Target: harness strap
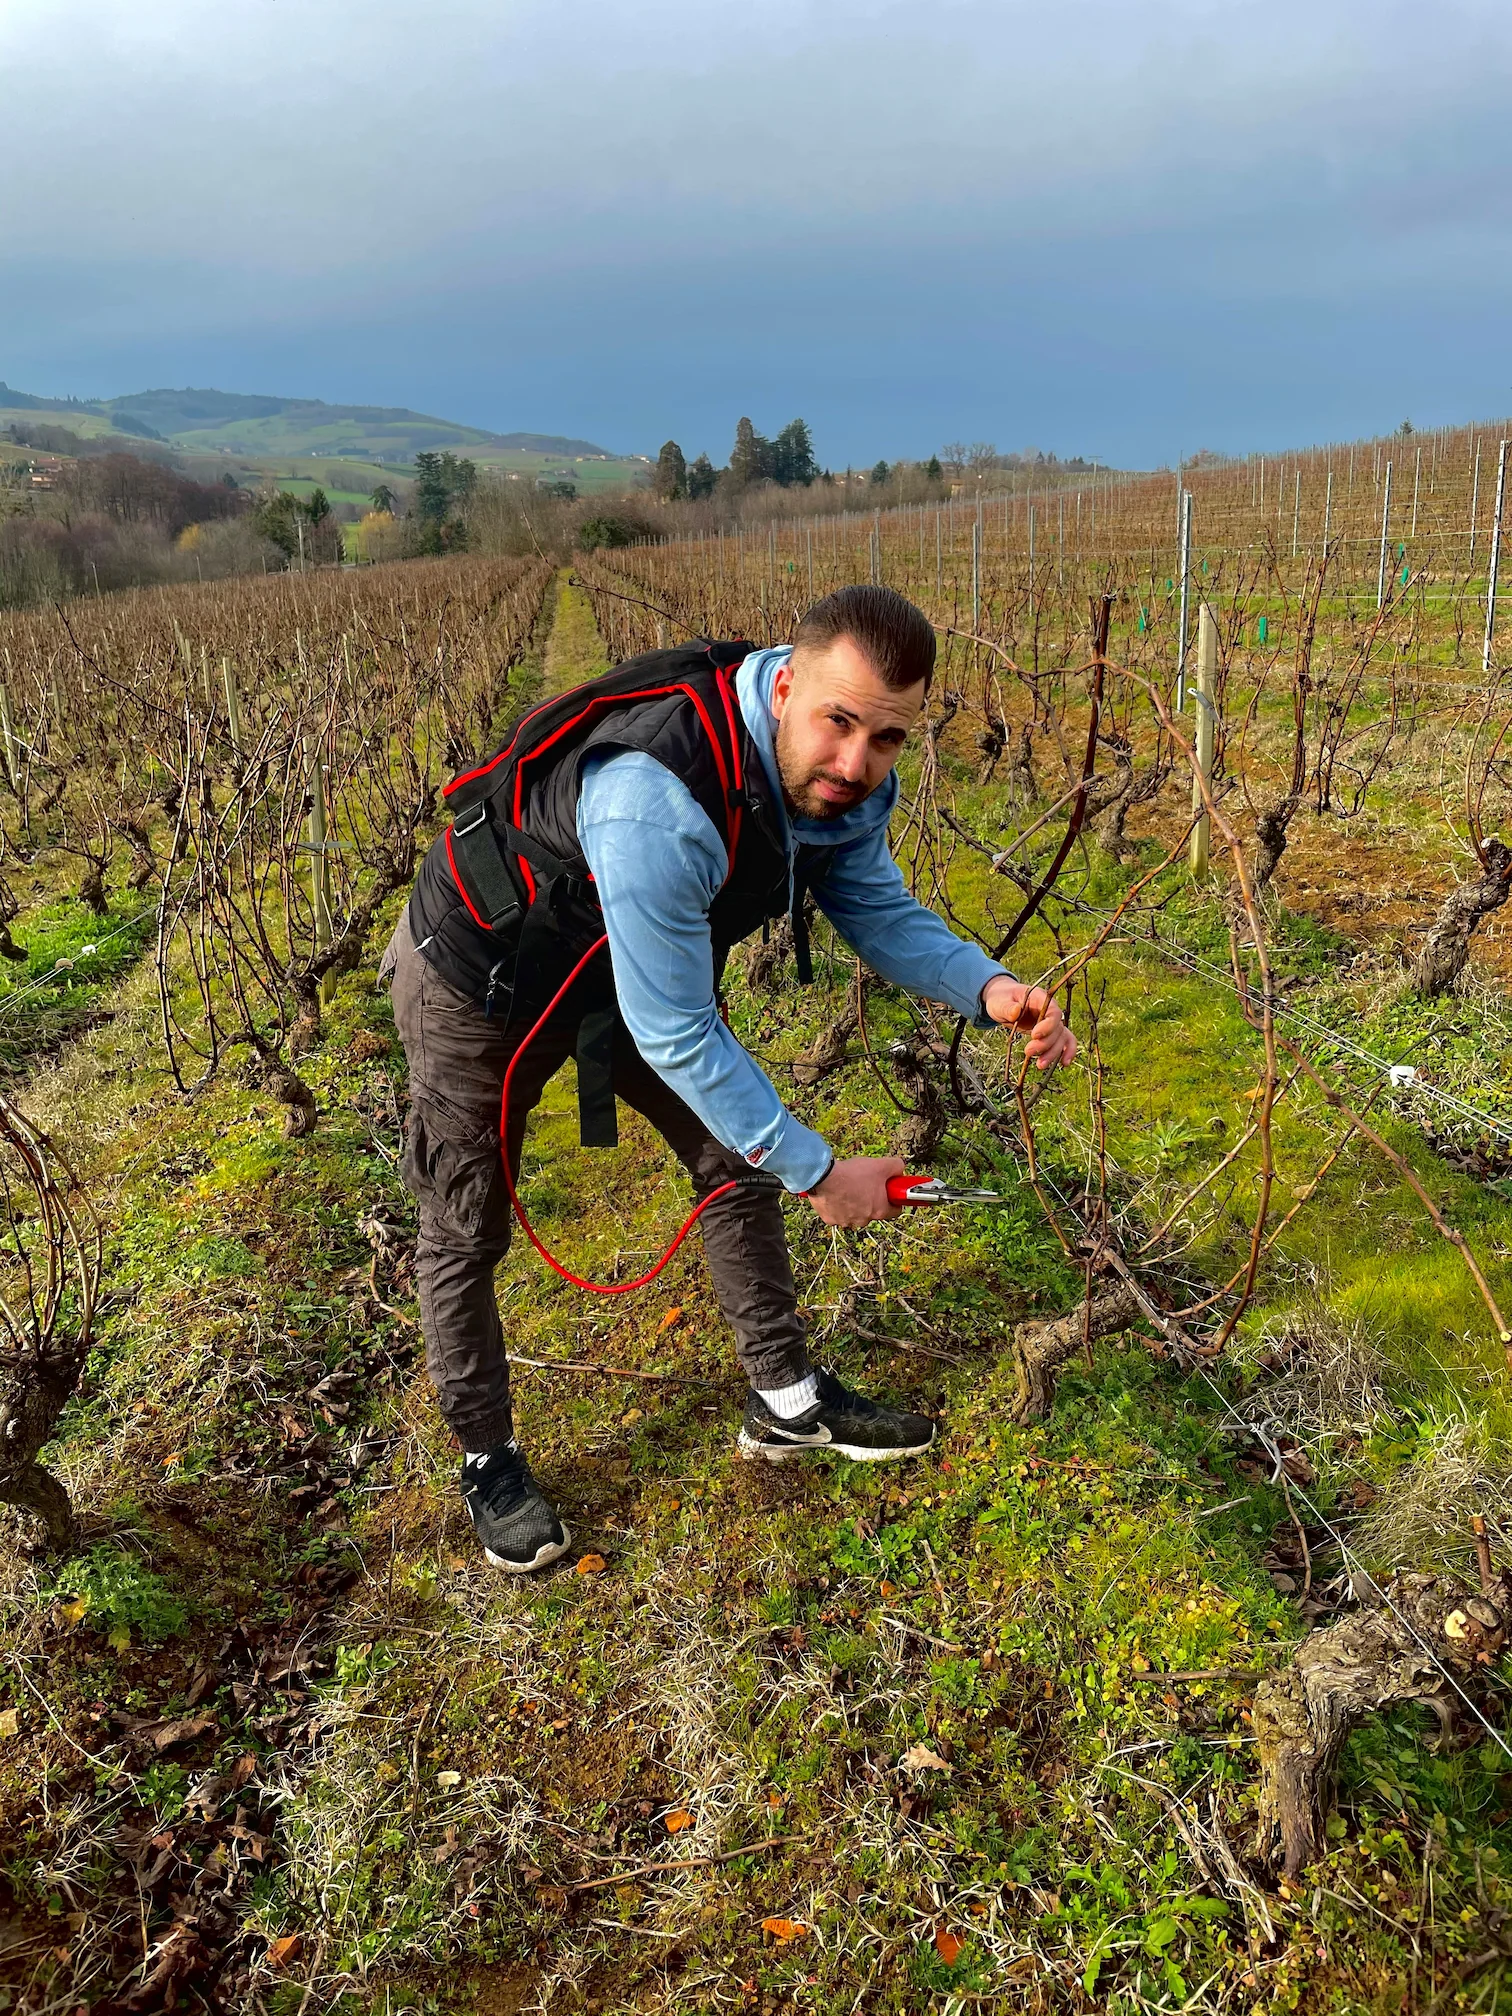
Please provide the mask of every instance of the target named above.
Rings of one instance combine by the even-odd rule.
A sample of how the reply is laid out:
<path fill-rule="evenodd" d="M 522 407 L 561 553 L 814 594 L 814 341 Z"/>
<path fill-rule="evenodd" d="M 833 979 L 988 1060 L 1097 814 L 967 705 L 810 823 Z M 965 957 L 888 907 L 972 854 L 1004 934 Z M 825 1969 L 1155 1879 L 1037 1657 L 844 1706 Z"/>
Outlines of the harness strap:
<path fill-rule="evenodd" d="M 461 814 L 449 830 L 446 845 L 454 877 L 474 917 L 495 933 L 509 929 L 524 915 L 524 908 L 509 868 L 509 854 L 521 855 L 550 879 L 578 876 L 580 872 L 508 822 L 490 816 L 489 802 L 485 797 Z"/>
<path fill-rule="evenodd" d="M 523 907 L 507 865 L 507 858 L 489 818 L 485 799 L 464 813 L 446 833 L 446 849 L 454 880 L 475 920 L 494 932 L 507 928 L 523 915 Z"/>
<path fill-rule="evenodd" d="M 619 1018 L 616 1004 L 589 1010 L 580 1020 L 576 1044 L 580 1140 L 582 1148 L 615 1148 L 619 1143 L 613 1076 L 614 1037 Z"/>

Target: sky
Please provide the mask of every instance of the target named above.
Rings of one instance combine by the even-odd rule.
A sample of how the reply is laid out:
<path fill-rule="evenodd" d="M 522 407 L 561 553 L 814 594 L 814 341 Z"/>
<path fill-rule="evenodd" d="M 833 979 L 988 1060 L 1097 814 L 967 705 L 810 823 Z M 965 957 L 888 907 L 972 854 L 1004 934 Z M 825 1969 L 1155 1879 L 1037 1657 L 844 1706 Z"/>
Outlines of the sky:
<path fill-rule="evenodd" d="M 95 396 L 183 384 L 408 407 L 494 429 L 552 431 L 652 455 L 666 438 L 723 463 L 741 413 L 768 434 L 802 414 L 827 466 L 922 456 L 957 438 L 1153 468 L 1204 448 L 1245 453 L 1512 412 L 1512 6 L 1488 0 L 702 0 L 2 0 L 0 36 L 0 378 L 30 392 Z"/>

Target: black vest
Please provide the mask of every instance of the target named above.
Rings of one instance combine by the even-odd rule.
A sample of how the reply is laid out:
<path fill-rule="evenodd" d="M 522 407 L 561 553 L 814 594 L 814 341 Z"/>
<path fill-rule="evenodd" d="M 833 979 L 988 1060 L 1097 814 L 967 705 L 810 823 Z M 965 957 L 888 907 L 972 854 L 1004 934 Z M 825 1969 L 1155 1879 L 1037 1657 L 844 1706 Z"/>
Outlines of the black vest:
<path fill-rule="evenodd" d="M 502 749 L 488 761 L 460 774 L 444 791 L 454 822 L 428 850 L 412 893 L 409 916 L 416 945 L 441 975 L 492 1018 L 517 1023 L 538 1014 L 577 959 L 605 929 L 575 827 L 583 761 L 589 750 L 638 750 L 650 755 L 683 781 L 725 842 L 730 870 L 708 913 L 717 980 L 732 945 L 789 909 L 790 881 L 780 810 L 772 805 L 763 760 L 740 715 L 734 675 L 752 647 L 738 641 L 650 651 L 532 709 L 515 723 Z M 612 1007 L 612 977 L 605 953 L 561 1005 L 575 1019 Z M 823 874 L 831 849 L 801 847 L 792 880 L 797 896 Z"/>

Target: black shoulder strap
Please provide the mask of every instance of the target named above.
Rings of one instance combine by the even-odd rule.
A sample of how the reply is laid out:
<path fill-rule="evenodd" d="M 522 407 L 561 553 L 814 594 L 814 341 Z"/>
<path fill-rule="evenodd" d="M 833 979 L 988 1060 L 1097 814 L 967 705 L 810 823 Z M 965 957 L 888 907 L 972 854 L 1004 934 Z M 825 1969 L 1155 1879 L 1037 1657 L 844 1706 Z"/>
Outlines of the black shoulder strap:
<path fill-rule="evenodd" d="M 489 798 L 481 798 L 459 816 L 450 829 L 447 842 L 453 868 L 474 910 L 493 932 L 508 930 L 523 914 L 524 906 L 509 866 L 510 853 L 522 855 L 547 878 L 570 877 L 581 872 L 511 824 L 492 815 Z"/>

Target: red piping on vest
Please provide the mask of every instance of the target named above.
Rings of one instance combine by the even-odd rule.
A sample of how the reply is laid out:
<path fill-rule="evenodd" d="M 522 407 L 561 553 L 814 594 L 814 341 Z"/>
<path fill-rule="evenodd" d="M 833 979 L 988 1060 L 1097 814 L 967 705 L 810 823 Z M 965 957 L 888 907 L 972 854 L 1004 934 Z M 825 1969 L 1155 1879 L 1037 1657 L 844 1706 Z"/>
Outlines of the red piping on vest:
<path fill-rule="evenodd" d="M 489 928 L 477 911 L 468 895 L 457 870 L 452 845 L 451 828 L 447 827 L 444 837 L 447 859 L 454 881 L 464 904 L 476 923 L 485 930 Z"/>
<path fill-rule="evenodd" d="M 683 682 L 621 694 L 595 696 L 582 710 L 565 722 L 535 749 L 521 757 L 517 766 L 512 815 L 515 826 L 522 824 L 523 766 L 546 751 L 598 707 L 681 693 L 692 703 L 709 743 L 726 806 L 727 844 L 727 883 L 733 870 L 741 826 L 741 809 L 738 798 L 744 789 L 735 712 L 728 686 L 727 667 L 715 666 L 716 679 L 730 737 L 733 789 L 737 802 L 732 803 L 732 772 L 727 767 L 712 720 L 697 693 Z M 537 708 L 523 718 L 508 746 L 485 765 L 454 779 L 442 792 L 447 798 L 462 785 L 487 774 L 507 757 Z M 447 859 L 453 880 L 471 917 L 484 929 L 488 928 L 468 897 L 456 866 L 448 827 L 446 834 Z M 523 855 L 518 858 L 531 904 L 536 900 L 537 885 L 528 860 Z"/>

